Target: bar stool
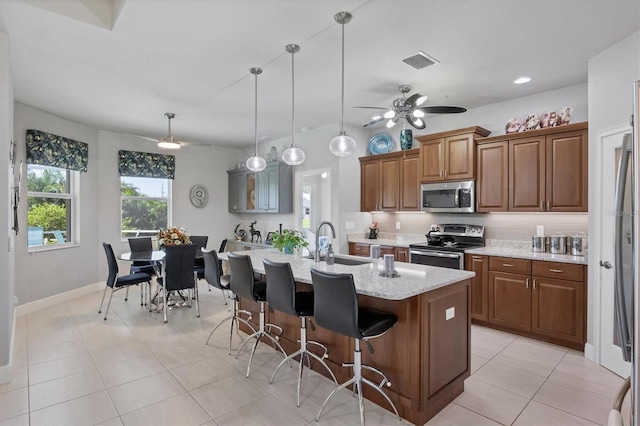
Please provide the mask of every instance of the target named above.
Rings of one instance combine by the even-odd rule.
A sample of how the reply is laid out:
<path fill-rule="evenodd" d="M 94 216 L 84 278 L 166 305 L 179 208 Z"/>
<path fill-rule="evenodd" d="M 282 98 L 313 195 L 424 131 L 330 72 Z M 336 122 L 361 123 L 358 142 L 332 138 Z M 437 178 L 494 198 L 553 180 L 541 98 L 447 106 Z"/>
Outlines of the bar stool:
<path fill-rule="evenodd" d="M 266 284 L 255 279 L 250 256 L 240 255 L 231 252 L 227 254 L 231 272 L 230 289 L 236 296 L 252 300 L 260 303 L 259 329 L 245 339 L 241 345 L 236 355 L 236 360 L 244 346 L 250 339 L 255 338 L 256 340 L 251 353 L 247 369 L 246 377 L 249 377 L 251 365 L 255 354 L 256 349 L 262 337 L 266 337 L 271 340 L 275 348 L 279 350 L 287 357 L 286 353 L 278 341 L 279 336 L 282 332 L 282 328 L 274 324 L 265 322 Z M 278 335 L 272 337 L 271 332 L 272 328 L 278 330 Z"/>
<path fill-rule="evenodd" d="M 359 307 L 352 274 L 337 274 L 324 272 L 311 268 L 311 274 L 314 290 L 314 311 L 317 324 L 326 329 L 351 337 L 355 339 L 354 363 L 344 363 L 342 367 L 353 367 L 354 376 L 331 392 L 324 402 L 316 418 L 318 420 L 329 400 L 340 390 L 353 384 L 358 393 L 361 425 L 364 425 L 364 415 L 363 384 L 367 384 L 381 394 L 390 403 L 399 421 L 400 417 L 394 404 L 388 396 L 381 390 L 384 385 L 391 386 L 386 376 L 381 371 L 374 367 L 362 364 L 360 344 L 361 339 L 372 349 L 368 340 L 385 334 L 398 320 L 396 316 L 390 313 Z M 376 384 L 362 376 L 362 369 L 373 371 L 382 377 L 380 384 Z"/>
<path fill-rule="evenodd" d="M 221 275 L 220 268 L 220 261 L 215 250 L 210 250 L 202 249 L 204 264 L 204 277 L 209 285 L 218 288 L 222 291 L 225 298 L 225 306 L 227 303 L 224 294 L 225 290 L 230 291 L 230 275 Z M 229 347 L 228 353 L 230 356 L 233 335 L 234 323 L 241 322 L 250 328 L 255 333 L 255 329 L 249 321 L 253 317 L 249 311 L 238 309 L 238 297 L 233 293 L 231 294 L 232 304 L 232 313 L 217 324 L 212 330 L 205 343 L 207 346 L 211 337 L 216 330 L 226 321 L 231 320 L 230 328 Z M 246 319 L 241 316 L 242 314 L 248 315 Z"/>
<path fill-rule="evenodd" d="M 272 375 L 269 384 L 273 383 L 274 378 L 284 363 L 300 355 L 297 388 L 297 406 L 300 406 L 300 393 L 305 356 L 310 367 L 310 357 L 314 358 L 328 370 L 334 382 L 338 386 L 335 376 L 329 367 L 323 360 L 328 357 L 328 349 L 323 345 L 317 342 L 307 340 L 306 329 L 306 323 L 308 319 L 312 329 L 316 330 L 310 319 L 314 314 L 314 292 L 296 292 L 293 274 L 289 263 L 280 263 L 264 260 L 263 263 L 265 268 L 267 283 L 266 295 L 269 306 L 273 309 L 301 318 L 300 339 L 300 349 L 291 354 L 280 363 Z M 321 357 L 308 350 L 307 344 L 313 344 L 323 349 L 324 353 Z"/>

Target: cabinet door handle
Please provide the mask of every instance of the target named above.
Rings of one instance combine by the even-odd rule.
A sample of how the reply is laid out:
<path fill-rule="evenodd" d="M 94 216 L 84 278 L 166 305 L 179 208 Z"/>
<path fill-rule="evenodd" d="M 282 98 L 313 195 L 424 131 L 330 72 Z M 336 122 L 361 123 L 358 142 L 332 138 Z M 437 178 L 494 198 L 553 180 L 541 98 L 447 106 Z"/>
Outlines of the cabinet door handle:
<path fill-rule="evenodd" d="M 551 204 L 550 200 L 547 200 L 547 211 L 551 211 Z"/>
<path fill-rule="evenodd" d="M 544 211 L 544 202 L 542 199 L 540 202 L 540 210 L 543 211 Z"/>
<path fill-rule="evenodd" d="M 533 279 L 533 290 L 536 290 L 536 279 Z"/>
<path fill-rule="evenodd" d="M 563 273 L 563 270 L 555 269 L 549 269 L 550 272 L 559 273 Z"/>
<path fill-rule="evenodd" d="M 439 173 L 440 177 L 444 177 L 444 170 L 440 170 L 440 175 Z"/>
<path fill-rule="evenodd" d="M 482 258 L 482 256 L 472 256 L 473 259 L 476 259 L 481 260 Z"/>
<path fill-rule="evenodd" d="M 444 177 L 446 178 L 448 174 L 448 172 L 445 168 L 444 173 Z"/>
<path fill-rule="evenodd" d="M 503 263 L 502 265 L 505 267 L 513 267 L 516 265 L 512 264 Z"/>
<path fill-rule="evenodd" d="M 526 280 L 525 285 L 528 290 L 529 287 L 529 278 L 526 278 Z"/>

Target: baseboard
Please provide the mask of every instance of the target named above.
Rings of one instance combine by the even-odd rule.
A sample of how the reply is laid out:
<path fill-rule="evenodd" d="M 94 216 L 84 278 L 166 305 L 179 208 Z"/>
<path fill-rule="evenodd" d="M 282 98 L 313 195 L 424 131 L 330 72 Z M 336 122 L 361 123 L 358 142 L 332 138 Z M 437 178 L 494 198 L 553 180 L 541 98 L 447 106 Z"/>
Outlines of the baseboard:
<path fill-rule="evenodd" d="M 10 342 L 9 353 L 9 363 L 6 365 L 0 367 L 0 384 L 8 383 L 13 380 L 13 371 L 12 369 L 15 338 L 16 320 L 16 310 L 14 307 L 13 312 L 13 324 Z"/>
<path fill-rule="evenodd" d="M 592 344 L 586 343 L 585 345 L 584 352 L 584 357 L 594 362 L 599 363 L 596 359 L 596 355 L 595 348 Z"/>
<path fill-rule="evenodd" d="M 68 300 L 84 296 L 100 290 L 104 290 L 105 282 L 98 282 L 92 284 L 49 297 L 24 304 L 16 307 L 15 312 L 17 317 L 29 314 L 37 311 L 46 308 L 62 303 Z"/>

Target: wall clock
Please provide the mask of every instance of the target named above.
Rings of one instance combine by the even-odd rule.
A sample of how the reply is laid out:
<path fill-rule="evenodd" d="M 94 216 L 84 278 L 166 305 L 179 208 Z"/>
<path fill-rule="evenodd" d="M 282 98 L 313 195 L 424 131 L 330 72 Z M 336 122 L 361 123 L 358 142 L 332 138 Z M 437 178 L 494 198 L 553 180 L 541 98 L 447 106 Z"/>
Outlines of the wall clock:
<path fill-rule="evenodd" d="M 203 207 L 207 204 L 208 200 L 208 195 L 207 191 L 205 187 L 201 185 L 196 185 L 191 188 L 190 195 L 190 201 L 194 206 L 199 208 Z"/>

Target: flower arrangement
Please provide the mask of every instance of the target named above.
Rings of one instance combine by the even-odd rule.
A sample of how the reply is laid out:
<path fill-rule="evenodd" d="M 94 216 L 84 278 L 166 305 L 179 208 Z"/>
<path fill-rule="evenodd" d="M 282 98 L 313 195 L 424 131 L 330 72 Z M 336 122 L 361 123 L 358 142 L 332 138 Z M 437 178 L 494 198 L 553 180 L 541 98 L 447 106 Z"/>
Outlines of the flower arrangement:
<path fill-rule="evenodd" d="M 183 229 L 176 227 L 170 227 L 166 229 L 160 229 L 158 232 L 158 246 L 161 248 L 168 246 L 180 245 L 191 244 L 190 237 L 185 233 Z"/>
<path fill-rule="evenodd" d="M 308 243 L 302 236 L 301 232 L 296 230 L 284 229 L 281 233 L 277 231 L 273 233 L 272 242 L 273 247 L 286 253 L 293 253 L 293 250 L 299 247 L 307 247 Z"/>

